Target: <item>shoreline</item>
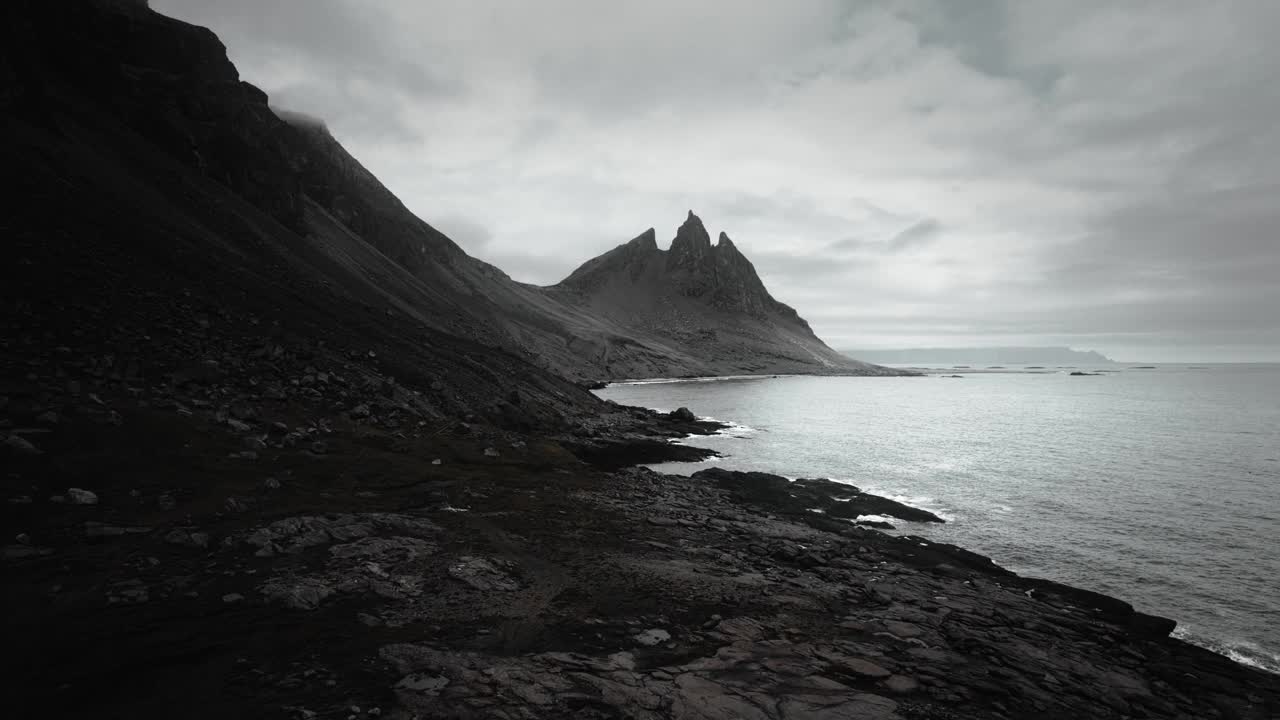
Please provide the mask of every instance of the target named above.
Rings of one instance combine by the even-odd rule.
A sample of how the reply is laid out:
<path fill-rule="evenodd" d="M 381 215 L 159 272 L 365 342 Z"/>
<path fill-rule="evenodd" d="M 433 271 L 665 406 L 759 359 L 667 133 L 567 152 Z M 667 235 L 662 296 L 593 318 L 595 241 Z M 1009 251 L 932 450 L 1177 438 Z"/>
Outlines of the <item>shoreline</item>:
<path fill-rule="evenodd" d="M 1140 613 L 1173 623 L 1169 635 L 1254 670 L 1280 677 L 1280 670 L 1265 666 L 1266 659 L 1251 659 L 1245 650 L 1237 649 L 1233 641 L 1210 635 L 1205 635 L 1185 627 L 1175 618 L 1165 618 L 1149 613 Z M 1041 580 L 1079 592 L 1111 599 L 1129 606 L 1134 612 L 1140 612 L 1127 601 L 1075 585 L 1030 575 L 1025 571 L 1008 570 L 1016 576 L 1030 580 Z M 955 520 L 943 511 L 910 504 L 909 498 L 901 493 L 895 494 L 877 490 L 878 496 L 891 501 L 925 510 L 946 522 Z M 873 527 L 890 532 L 907 532 L 903 529 L 888 523 L 867 523 L 865 527 Z M 660 465 L 715 462 L 713 457 L 702 460 L 672 460 L 653 464 Z M 689 473 L 671 473 L 680 477 L 691 477 L 707 471 L 719 471 L 716 467 L 708 468 L 703 464 L 702 469 L 691 469 Z M 860 491 L 860 487 L 848 480 L 824 479 Z M 723 435 L 737 427 L 745 427 L 728 420 L 727 427 L 712 434 Z M 744 468 L 734 472 L 766 475 L 774 473 Z M 1275 658 L 1265 650 L 1255 647 L 1254 651 L 1264 658 Z M 778 475 L 793 483 L 806 479 L 787 475 Z M 701 419 L 727 423 L 718 419 L 705 417 Z M 919 528 L 920 532 L 928 532 L 926 525 Z M 691 434 L 684 439 L 695 439 Z M 1250 644 L 1246 641 L 1242 641 L 1247 648 Z"/>
<path fill-rule="evenodd" d="M 1258 646 L 1251 639 L 1203 633 L 1201 630 L 1184 628 L 1180 620 L 1175 618 L 1175 636 L 1222 657 L 1266 674 L 1280 676 L 1280 656 L 1272 649 Z M 714 459 L 688 461 L 682 460 L 674 460 L 644 465 L 648 466 L 659 465 L 655 470 L 687 477 L 708 468 L 708 464 L 713 464 Z M 885 489 L 875 489 L 878 494 L 896 501 L 910 503 L 912 499 L 904 492 L 883 491 Z M 945 504 L 938 510 L 938 501 L 932 501 L 927 507 L 916 503 L 915 507 L 921 507 L 942 516 L 948 521 L 955 520 L 948 513 Z M 1053 568 L 1044 568 L 1037 570 L 1019 570 L 1013 572 L 1025 578 L 1033 577 L 1032 573 L 1053 574 Z M 1070 579 L 1061 581 L 1083 592 L 1093 592 Z M 677 470 L 670 465 L 683 464 L 690 462 L 696 465 L 688 471 Z M 859 487 L 855 480 L 832 478 L 833 482 L 846 484 L 851 487 Z M 793 482 L 800 478 L 790 474 L 783 474 L 786 470 L 779 471 L 775 469 L 767 473 L 777 473 Z M 642 382 L 612 383 L 615 384 L 656 384 L 667 380 L 655 379 Z M 729 429 L 738 428 L 752 429 L 728 419 Z M 1069 373 L 1067 369 L 1049 369 L 1038 373 Z M 738 465 L 737 470 L 755 473 L 756 469 Z M 937 373 L 950 373 L 951 369 L 932 369 Z M 727 421 L 707 416 L 703 419 L 718 421 L 723 424 Z M 960 370 L 964 372 L 984 373 L 982 368 L 973 370 Z M 719 430 L 718 436 L 728 436 L 727 430 Z M 1002 372 L 1019 373 L 1019 370 L 1002 370 Z M 808 375 L 787 375 L 787 377 L 808 377 Z M 881 528 L 896 532 L 900 528 Z M 1119 598 L 1098 592 L 1104 597 Z M 722 378 L 707 378 L 708 381 Z M 693 435 L 684 439 L 695 439 Z M 742 379 L 737 377 L 721 379 Z M 1129 601 L 1120 600 L 1123 602 L 1129 605 Z M 1159 610 L 1152 610 L 1153 615 Z M 1233 364 L 1237 365 L 1252 365 L 1250 364 Z M 1051 580 L 1056 583 L 1061 580 Z M 685 380 L 676 380 L 677 383 Z M 1181 365 L 1175 367 L 1180 369 Z"/>
<path fill-rule="evenodd" d="M 19 690 L 17 702 L 55 716 L 82 713 L 138 717 L 512 717 L 756 718 L 861 717 L 887 720 L 1042 717 L 1271 717 L 1280 711 L 1280 679 L 1171 637 L 1172 621 L 1136 612 L 1122 600 L 1008 572 L 983 555 L 912 534 L 890 535 L 868 526 L 870 515 L 929 520 L 929 513 L 840 483 L 706 468 L 688 478 L 625 465 L 642 453 L 681 453 L 670 441 L 727 427 L 609 404 L 567 433 L 518 434 L 478 424 L 444 433 L 406 435 L 368 419 L 328 418 L 324 452 L 272 439 L 252 458 L 241 457 L 241 434 L 212 408 L 189 416 L 103 392 L 98 397 L 121 416 L 121 424 L 69 421 L 35 439 L 45 452 L 16 459 L 5 518 L 26 537 L 5 547 L 6 672 Z M 66 501 L 69 486 L 94 492 L 92 505 Z"/>

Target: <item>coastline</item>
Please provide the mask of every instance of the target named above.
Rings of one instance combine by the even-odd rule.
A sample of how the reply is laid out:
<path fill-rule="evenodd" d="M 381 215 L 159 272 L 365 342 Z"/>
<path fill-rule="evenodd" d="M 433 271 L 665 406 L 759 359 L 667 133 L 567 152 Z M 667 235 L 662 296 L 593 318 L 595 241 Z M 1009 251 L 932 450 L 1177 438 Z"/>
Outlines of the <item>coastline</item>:
<path fill-rule="evenodd" d="M 1174 637 L 1225 657 L 1244 666 L 1273 675 L 1280 675 L 1274 665 L 1275 655 L 1255 643 L 1242 639 L 1229 640 L 1218 634 L 1208 633 L 1198 624 L 1188 626 L 1178 623 L 1172 633 Z M 891 490 L 886 496 L 901 502 L 912 503 L 938 513 L 948 521 L 953 519 L 948 508 L 929 498 L 908 497 L 894 494 Z M 654 470 L 686 476 L 696 475 L 698 467 L 704 468 L 714 465 L 714 461 L 706 461 L 686 470 L 678 466 L 683 464 L 678 461 L 674 463 L 659 463 L 651 466 Z M 1092 593 L 1096 591 L 1085 589 L 1090 586 L 1077 579 L 1058 578 L 1054 581 L 1081 591 Z M 1014 572 L 1024 578 L 1034 578 L 1043 573 L 1052 575 L 1055 569 L 1043 567 L 1037 570 L 1020 569 Z M 740 471 L 753 471 L 752 464 L 744 464 L 740 461 L 731 463 L 731 467 Z M 1123 598 L 1124 593 L 1109 590 L 1101 595 L 1114 599 Z M 731 422 L 732 428 L 716 434 L 741 437 L 731 432 L 733 428 L 749 429 Z M 937 373 L 948 373 L 951 368 L 920 368 Z M 882 527 L 888 531 L 910 532 L 913 528 Z M 777 464 L 773 462 L 773 467 L 761 468 L 762 472 L 778 472 Z M 835 480 L 849 485 L 860 484 L 857 480 Z M 971 545 L 963 540 L 952 539 L 948 542 L 957 542 L 966 547 Z M 1017 373 L 1023 372 L 1016 368 L 1002 369 L 1006 372 Z M 872 492 L 885 494 L 885 490 L 872 488 Z M 654 379 L 641 384 L 666 381 L 661 379 Z M 1182 369 L 1181 364 L 1170 368 L 1174 370 Z M 797 476 L 785 475 L 790 480 L 796 480 Z M 1050 370 L 1064 374 L 1067 370 Z M 943 537 L 955 535 L 942 532 Z M 931 535 L 924 529 L 919 529 L 926 535 Z M 1126 607 L 1130 601 L 1122 600 Z M 1155 612 L 1148 608 L 1146 612 Z M 985 370 L 975 370 L 980 373 Z M 720 418 L 705 418 L 716 420 Z"/>
<path fill-rule="evenodd" d="M 866 526 L 879 518 L 930 519 L 917 509 L 834 482 L 705 469 L 688 478 L 628 466 L 638 454 L 681 453 L 670 440 L 725 428 L 613 404 L 564 433 L 520 435 L 486 426 L 406 438 L 364 421 L 331 420 L 325 453 L 273 443 L 252 460 L 234 457 L 240 439 L 210 412 L 174 422 L 171 413 L 104 396 L 124 417 L 125 433 L 111 425 L 61 426 L 53 435 L 72 432 L 79 446 L 41 441 L 54 452 L 22 459 L 17 469 L 42 483 L 29 504 L 8 504 L 29 542 L 5 547 L 6 630 L 16 650 L 4 660 L 22 706 L 41 706 L 52 716 L 92 711 L 105 716 L 427 717 L 842 718 L 1273 717 L 1280 709 L 1280 679 L 1168 636 L 1173 622 L 1138 613 L 1121 600 L 1011 573 L 981 555 L 912 535 L 891 535 Z M 94 505 L 45 501 L 66 486 L 84 487 L 96 477 Z M 103 474 L 92 449 L 107 443 L 130 462 Z"/>

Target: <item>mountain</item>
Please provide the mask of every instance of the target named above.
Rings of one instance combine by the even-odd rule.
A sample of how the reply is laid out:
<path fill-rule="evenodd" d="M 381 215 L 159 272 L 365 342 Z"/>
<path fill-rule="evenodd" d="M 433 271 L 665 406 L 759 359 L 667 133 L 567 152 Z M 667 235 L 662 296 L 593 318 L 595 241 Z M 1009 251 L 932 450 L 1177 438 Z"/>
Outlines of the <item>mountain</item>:
<path fill-rule="evenodd" d="M 713 249 L 699 223 L 686 223 L 671 250 L 640 253 L 667 261 L 635 266 L 645 280 L 629 288 L 636 297 L 619 297 L 626 287 L 605 275 L 620 261 L 615 252 L 588 263 L 559 286 L 543 288 L 516 282 L 499 269 L 467 255 L 454 241 L 414 215 L 316 121 L 270 108 L 266 94 L 241 79 L 213 32 L 152 12 L 143 1 L 34 2 L 6 3 L 3 60 L 1 64 L 5 169 L 29 195 L 8 217 L 11 287 L 30 293 L 30 307 L 52 328 L 59 320 L 47 314 L 74 298 L 124 304 L 136 293 L 185 293 L 216 312 L 272 311 L 269 327 L 288 326 L 279 315 L 303 313 L 308 335 L 355 338 L 367 330 L 413 350 L 421 367 L 459 341 L 487 353 L 497 350 L 518 363 L 495 376 L 504 361 L 486 368 L 487 384 L 519 383 L 539 375 L 513 369 L 527 363 L 575 381 L 647 376 L 761 372 L 885 372 L 841 357 L 821 343 L 794 311 L 769 297 L 747 260 L 725 239 Z M 132 286 L 123 294 L 111 282 Z"/>
<path fill-rule="evenodd" d="M 750 262 L 723 232 L 714 246 L 702 221 L 691 210 L 666 251 L 658 248 L 653 228 L 581 266 L 548 292 L 570 306 L 588 309 L 591 317 L 614 328 L 628 340 L 601 347 L 599 362 L 612 376 L 733 374 L 738 373 L 798 373 L 897 374 L 886 369 L 848 359 L 826 346 L 794 309 L 772 298 Z"/>
<path fill-rule="evenodd" d="M 976 348 L 926 348 L 879 350 L 847 350 L 843 353 L 873 362 L 902 365 L 956 364 L 979 365 L 1001 364 L 1008 365 L 1089 365 L 1110 364 L 1114 361 L 1095 351 L 1074 350 L 1068 347 L 980 347 Z"/>
<path fill-rule="evenodd" d="M 0 60 L 0 159 L 21 201 L 9 203 L 3 220 L 6 262 L 0 264 L 0 283 L 11 298 L 2 317 L 5 355 L 17 365 L 54 369 L 54 351 L 130 369 L 134 382 L 174 382 L 197 368 L 233 368 L 298 359 L 298 377 L 315 375 L 304 368 L 361 364 L 337 375 L 373 374 L 423 388 L 413 399 L 414 412 L 426 420 L 472 416 L 505 425 L 548 428 L 600 407 L 599 401 L 557 373 L 545 371 L 568 353 L 535 359 L 515 339 L 520 331 L 552 337 L 542 316 L 511 310 L 512 302 L 492 289 L 517 285 L 496 269 L 467 256 L 456 244 L 413 215 L 319 126 L 289 124 L 269 109 L 266 94 L 241 80 L 214 33 L 155 13 L 142 2 L 24 0 L 3 5 Z M 263 369 L 256 381 L 274 384 L 276 370 Z"/>

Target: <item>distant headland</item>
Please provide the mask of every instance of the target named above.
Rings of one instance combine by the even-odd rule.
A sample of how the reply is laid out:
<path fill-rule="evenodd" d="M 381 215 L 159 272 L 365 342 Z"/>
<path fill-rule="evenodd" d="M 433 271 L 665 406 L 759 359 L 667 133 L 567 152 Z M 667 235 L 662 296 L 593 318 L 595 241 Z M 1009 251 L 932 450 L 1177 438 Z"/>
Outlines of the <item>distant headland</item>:
<path fill-rule="evenodd" d="M 844 354 L 866 362 L 881 364 L 909 364 L 928 365 L 932 364 L 1005 365 L 1094 365 L 1115 363 L 1111 359 L 1095 351 L 1077 350 L 1067 347 L 1008 347 L 950 348 L 924 348 L 869 350 L 841 350 Z"/>

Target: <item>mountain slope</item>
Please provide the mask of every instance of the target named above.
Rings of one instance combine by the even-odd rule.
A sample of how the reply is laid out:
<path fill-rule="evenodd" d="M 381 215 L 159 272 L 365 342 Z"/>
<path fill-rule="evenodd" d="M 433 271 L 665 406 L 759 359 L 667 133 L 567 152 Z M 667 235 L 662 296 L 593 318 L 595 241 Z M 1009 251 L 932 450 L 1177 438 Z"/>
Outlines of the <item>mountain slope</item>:
<path fill-rule="evenodd" d="M 668 355 L 659 361 L 656 374 L 812 373 L 895 374 L 883 368 L 854 361 L 827 347 L 793 308 L 772 298 L 750 262 L 723 232 L 714 246 L 702 221 L 691 211 L 667 250 L 659 249 L 652 229 L 579 267 L 552 290 L 568 304 L 589 308 L 593 316 L 629 329 L 630 335 L 652 347 L 668 348 Z M 609 348 L 600 363 L 613 373 L 640 376 L 643 372 L 618 371 L 649 360 L 631 347 Z"/>
<path fill-rule="evenodd" d="M 10 218 L 11 243 L 32 243 L 33 255 L 49 252 L 47 273 L 63 277 L 68 266 L 95 256 L 105 265 L 124 262 L 132 279 L 174 280 L 211 285 L 210 295 L 242 294 L 246 306 L 278 305 L 282 295 L 312 308 L 318 328 L 332 317 L 336 335 L 347 313 L 376 318 L 398 342 L 427 354 L 444 345 L 439 333 L 514 357 L 573 380 L 737 372 L 877 372 L 829 352 L 793 311 L 770 298 L 744 257 L 691 234 L 670 251 L 669 278 L 634 288 L 633 300 L 588 296 L 576 281 L 545 289 L 515 282 L 499 269 L 467 255 L 456 243 L 414 215 L 318 123 L 270 109 L 265 93 L 241 80 L 214 33 L 161 15 L 133 0 L 20 0 L 5 5 L 4 47 L 0 62 L 6 169 L 34 198 Z M 70 289 L 25 270 L 15 280 L 40 295 L 41 287 L 87 293 L 97 280 Z M 665 311 L 636 314 L 626 309 L 660 301 Z"/>
<path fill-rule="evenodd" d="M 267 107 L 265 94 L 240 80 L 213 33 L 154 13 L 138 2 L 86 2 L 14 2 L 3 7 L 0 98 L 0 162 L 22 194 L 2 218 L 7 261 L 0 264 L 0 285 L 6 288 L 5 347 L 21 362 L 36 362 L 36 348 L 59 348 L 138 364 L 137 377 L 158 383 L 200 363 L 244 362 L 246 348 L 281 346 L 286 355 L 345 361 L 356 357 L 403 382 L 437 389 L 415 398 L 424 419 L 475 416 L 505 425 L 549 428 L 601 407 L 593 395 L 511 353 L 508 336 L 488 321 L 496 311 L 466 279 L 500 273 L 468 257 L 449 240 L 412 216 L 347 154 L 282 121 Z M 524 402 L 508 402 L 515 391 Z"/>

